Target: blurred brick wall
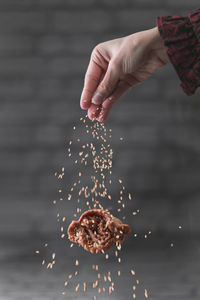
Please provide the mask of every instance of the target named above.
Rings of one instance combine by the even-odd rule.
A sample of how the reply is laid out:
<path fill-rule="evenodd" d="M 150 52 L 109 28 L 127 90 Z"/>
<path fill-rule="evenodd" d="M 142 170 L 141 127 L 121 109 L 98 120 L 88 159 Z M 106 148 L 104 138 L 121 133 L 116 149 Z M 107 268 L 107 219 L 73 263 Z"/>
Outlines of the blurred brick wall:
<path fill-rule="evenodd" d="M 57 194 L 57 183 L 52 175 L 57 168 L 61 166 L 65 155 L 65 144 L 71 138 L 73 124 L 76 123 L 82 113 L 79 107 L 79 101 L 85 72 L 92 49 L 99 42 L 123 36 L 155 26 L 156 17 L 160 15 L 185 14 L 198 7 L 198 1 L 123 0 L 0 0 L 0 172 L 0 233 L 27 233 L 34 230 L 53 232 L 55 224 L 51 221 L 56 212 L 50 209 L 49 204 Z M 130 91 L 115 107 L 107 124 L 114 130 L 113 147 L 115 152 L 114 167 L 115 176 L 123 178 L 127 189 L 133 193 L 135 200 L 133 208 L 140 207 L 142 216 L 134 221 L 137 231 L 144 231 L 148 229 L 177 232 L 177 225 L 183 225 L 185 231 L 199 231 L 200 187 L 200 131 L 199 122 L 200 110 L 199 91 L 193 97 L 186 97 L 179 86 L 179 81 L 173 69 L 170 65 L 161 70 L 143 84 Z M 119 140 L 120 135 L 126 139 L 122 144 Z M 69 167 L 67 175 L 74 171 Z"/>

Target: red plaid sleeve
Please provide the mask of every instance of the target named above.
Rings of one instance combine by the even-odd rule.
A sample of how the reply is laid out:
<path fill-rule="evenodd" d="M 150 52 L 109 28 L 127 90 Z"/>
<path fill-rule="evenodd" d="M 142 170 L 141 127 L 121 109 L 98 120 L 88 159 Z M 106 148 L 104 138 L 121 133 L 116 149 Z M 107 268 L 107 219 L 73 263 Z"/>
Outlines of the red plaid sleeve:
<path fill-rule="evenodd" d="M 160 33 L 168 50 L 167 52 L 170 60 L 174 67 L 181 81 L 181 85 L 184 91 L 187 95 L 191 95 L 195 93 L 196 89 L 200 86 L 200 9 L 198 9 L 189 14 L 187 17 L 175 16 L 163 16 L 157 18 L 157 25 Z"/>

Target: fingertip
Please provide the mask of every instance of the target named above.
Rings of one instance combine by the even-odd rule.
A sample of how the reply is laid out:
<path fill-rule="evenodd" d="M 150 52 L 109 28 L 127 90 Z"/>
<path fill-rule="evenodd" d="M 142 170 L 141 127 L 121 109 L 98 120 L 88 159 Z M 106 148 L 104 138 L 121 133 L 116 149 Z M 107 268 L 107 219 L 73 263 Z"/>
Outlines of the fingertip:
<path fill-rule="evenodd" d="M 111 101 L 110 103 L 109 101 L 107 102 L 106 103 L 107 99 L 102 105 L 102 107 L 100 113 L 98 117 L 98 121 L 101 122 L 105 122 L 107 119 L 109 115 L 110 111 L 112 107 Z"/>
<path fill-rule="evenodd" d="M 108 114 L 106 115 L 104 115 L 97 118 L 97 119 L 100 123 L 104 123 L 107 119 L 108 118 Z"/>
<path fill-rule="evenodd" d="M 107 119 L 103 116 L 100 116 L 97 120 L 101 123 L 105 122 L 106 120 Z"/>
<path fill-rule="evenodd" d="M 93 113 L 89 111 L 88 112 L 88 117 L 91 121 L 95 120 L 95 117 Z"/>
<path fill-rule="evenodd" d="M 88 93 L 87 90 L 83 89 L 82 94 L 81 92 L 80 103 L 80 107 L 85 110 L 86 110 L 90 107 L 91 103 L 91 97 Z"/>
<path fill-rule="evenodd" d="M 81 99 L 80 104 L 81 109 L 85 110 L 89 109 L 90 105 L 91 107 L 91 102 L 87 100 L 82 100 Z"/>
<path fill-rule="evenodd" d="M 100 111 L 100 107 L 94 104 L 91 104 L 91 105 L 88 110 L 88 116 L 90 120 L 92 120 L 96 119 L 99 115 Z"/>

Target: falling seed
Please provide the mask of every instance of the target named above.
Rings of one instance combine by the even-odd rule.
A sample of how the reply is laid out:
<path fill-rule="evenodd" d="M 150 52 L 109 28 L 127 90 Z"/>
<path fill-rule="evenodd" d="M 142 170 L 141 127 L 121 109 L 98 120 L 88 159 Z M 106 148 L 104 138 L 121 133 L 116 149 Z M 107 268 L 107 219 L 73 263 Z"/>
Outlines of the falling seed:
<path fill-rule="evenodd" d="M 76 292 L 78 292 L 80 285 L 79 283 L 78 283 L 75 289 Z"/>
<path fill-rule="evenodd" d="M 172 247 L 174 247 L 174 244 L 172 243 L 169 245 Z"/>
<path fill-rule="evenodd" d="M 54 252 L 52 255 L 52 259 L 54 260 L 56 256 L 56 254 Z"/>
<path fill-rule="evenodd" d="M 75 265 L 78 266 L 79 265 L 79 261 L 77 260 L 76 259 Z"/>
<path fill-rule="evenodd" d="M 50 263 L 48 263 L 47 268 L 47 269 L 52 268 L 52 264 Z"/>
<path fill-rule="evenodd" d="M 131 270 L 131 273 L 134 277 L 135 275 L 135 271 L 133 270 Z"/>
<path fill-rule="evenodd" d="M 121 244 L 120 243 L 116 245 L 118 250 L 121 250 Z"/>
<path fill-rule="evenodd" d="M 148 293 L 146 289 L 145 290 L 145 298 L 148 298 Z"/>
<path fill-rule="evenodd" d="M 38 250 L 36 250 L 35 253 L 38 254 L 41 252 Z"/>
<path fill-rule="evenodd" d="M 87 290 L 87 286 L 85 282 L 83 284 L 83 289 L 85 293 Z"/>

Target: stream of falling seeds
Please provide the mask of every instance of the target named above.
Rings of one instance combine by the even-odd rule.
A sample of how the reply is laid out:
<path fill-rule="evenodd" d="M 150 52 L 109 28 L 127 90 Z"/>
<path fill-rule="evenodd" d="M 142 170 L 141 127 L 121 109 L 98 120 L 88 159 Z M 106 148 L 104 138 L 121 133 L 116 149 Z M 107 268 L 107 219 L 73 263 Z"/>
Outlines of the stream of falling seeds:
<path fill-rule="evenodd" d="M 60 225 L 60 238 L 65 239 L 71 249 L 75 245 L 67 240 L 67 228 L 66 221 L 70 222 L 73 218 L 79 218 L 83 211 L 94 208 L 107 209 L 112 204 L 108 201 L 113 201 L 112 196 L 109 190 L 113 184 L 113 176 L 112 172 L 113 160 L 113 151 L 111 147 L 112 133 L 112 129 L 107 129 L 104 124 L 96 121 L 90 122 L 86 117 L 80 117 L 81 128 L 89 138 L 88 142 L 82 143 L 82 135 L 69 141 L 67 145 L 67 155 L 72 161 L 77 173 L 75 180 L 67 191 L 62 188 L 58 189 L 59 200 L 53 200 L 53 204 L 56 205 L 62 201 L 72 201 L 77 203 L 71 220 L 67 220 L 62 211 L 57 212 L 57 221 Z M 73 288 L 75 293 L 82 292 L 86 293 L 88 289 L 94 289 L 94 294 L 93 299 L 97 299 L 102 294 L 112 295 L 115 290 L 117 283 L 113 278 L 118 278 L 119 283 L 121 272 L 120 268 L 121 260 L 120 253 L 122 244 L 116 243 L 116 249 L 110 254 L 114 256 L 118 267 L 114 274 L 109 271 L 106 272 L 101 270 L 100 266 L 96 265 L 92 265 L 92 270 L 96 272 L 92 284 L 79 280 L 73 287 L 72 280 L 79 277 L 79 267 L 80 263 L 78 259 L 75 260 L 74 265 L 76 269 L 74 273 L 70 273 L 64 283 L 64 290 L 60 293 L 64 296 L 67 295 L 67 288 Z M 132 201 L 132 195 L 127 192 L 122 179 L 120 177 L 117 181 L 120 188 L 119 197 L 113 206 L 116 211 L 112 215 L 118 214 L 120 219 L 125 220 L 127 214 L 125 211 L 127 201 Z M 56 253 L 53 252 L 49 261 L 42 260 L 42 264 L 48 269 L 52 269 L 55 264 Z M 58 180 L 62 180 L 65 175 L 65 169 L 63 166 L 60 171 L 54 173 Z M 132 289 L 132 298 L 136 300 L 136 287 L 140 281 L 136 279 Z M 102 250 L 105 260 L 109 260 L 109 254 Z M 135 271 L 131 268 L 129 275 L 135 277 Z M 140 211 L 136 210 L 130 213 L 133 216 L 137 215 Z M 148 293 L 145 288 L 144 293 L 145 298 L 148 298 Z M 145 236 L 146 239 L 151 233 L 150 230 Z M 87 179 L 85 183 L 83 179 L 84 174 Z M 74 152 L 73 146 L 79 150 Z M 136 232 L 131 236 L 137 237 Z M 76 132 L 76 125 L 72 128 Z M 123 141 L 122 136 L 119 141 Z M 46 242 L 45 247 L 48 246 Z"/>

